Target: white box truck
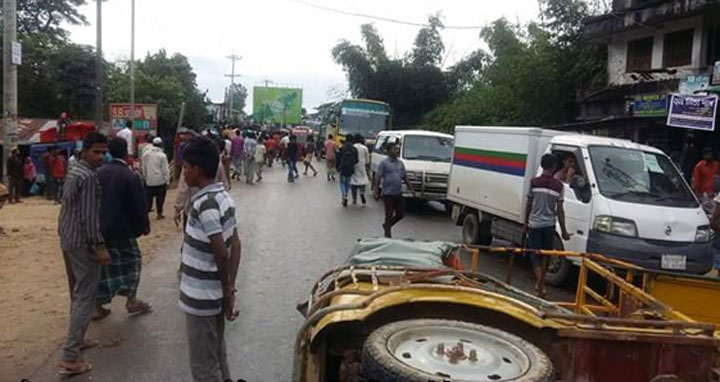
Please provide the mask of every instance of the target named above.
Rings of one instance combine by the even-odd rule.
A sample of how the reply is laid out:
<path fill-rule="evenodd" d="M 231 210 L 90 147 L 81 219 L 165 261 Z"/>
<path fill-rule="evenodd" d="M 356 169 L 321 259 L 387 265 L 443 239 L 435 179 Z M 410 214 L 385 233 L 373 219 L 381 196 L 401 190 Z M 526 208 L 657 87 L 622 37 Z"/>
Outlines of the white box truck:
<path fill-rule="evenodd" d="M 519 246 L 522 238 L 522 225 L 530 180 L 540 174 L 540 158 L 547 153 L 556 154 L 560 158 L 574 157 L 578 174 L 568 183 L 564 183 L 564 205 L 567 229 L 573 235 L 569 241 L 562 241 L 557 227 L 556 249 L 602 254 L 649 268 L 700 274 L 708 272 L 712 267 L 713 258 L 710 242 L 711 232 L 708 218 L 696 197 L 671 160 L 661 150 L 629 141 L 534 128 L 457 126 L 455 133 L 455 142 L 447 198 L 453 203 L 452 218 L 457 225 L 462 226 L 463 240 L 469 244 L 490 244 L 494 236 Z M 556 285 L 564 282 L 572 268 L 570 260 L 559 258 L 551 262 L 545 282 Z"/>

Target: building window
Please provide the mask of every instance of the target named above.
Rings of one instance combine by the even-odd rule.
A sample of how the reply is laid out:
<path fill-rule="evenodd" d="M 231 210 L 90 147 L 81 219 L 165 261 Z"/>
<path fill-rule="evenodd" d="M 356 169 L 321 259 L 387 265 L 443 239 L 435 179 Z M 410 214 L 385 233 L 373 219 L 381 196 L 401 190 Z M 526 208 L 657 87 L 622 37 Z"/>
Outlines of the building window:
<path fill-rule="evenodd" d="M 663 57 L 664 67 L 672 67 L 690 65 L 692 57 L 692 50 L 694 30 L 690 29 L 666 34 L 664 38 L 664 50 Z"/>
<path fill-rule="evenodd" d="M 653 43 L 653 38 L 640 39 L 639 40 L 629 41 L 627 45 L 627 71 L 630 72 L 644 70 L 650 70 L 651 68 Z"/>

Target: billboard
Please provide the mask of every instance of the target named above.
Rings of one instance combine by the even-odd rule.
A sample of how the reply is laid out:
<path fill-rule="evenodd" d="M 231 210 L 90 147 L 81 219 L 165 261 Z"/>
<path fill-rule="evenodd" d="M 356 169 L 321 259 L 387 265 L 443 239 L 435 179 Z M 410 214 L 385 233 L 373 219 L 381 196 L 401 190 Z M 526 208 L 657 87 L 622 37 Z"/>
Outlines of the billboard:
<path fill-rule="evenodd" d="M 647 94 L 637 94 L 632 96 L 632 115 L 635 117 L 665 117 L 667 114 L 667 96 L 662 93 L 649 93 Z"/>
<path fill-rule="evenodd" d="M 714 131 L 715 125 L 718 99 L 718 95 L 697 96 L 677 94 L 673 94 L 671 99 L 670 108 L 667 121 L 668 126 L 709 131 Z"/>
<path fill-rule="evenodd" d="M 262 87 L 254 87 L 253 92 L 253 120 L 258 123 L 266 122 L 270 123 L 287 124 L 302 124 L 302 88 Z"/>
<path fill-rule="evenodd" d="M 133 130 L 148 131 L 157 132 L 157 122 L 158 108 L 157 104 L 135 104 L 135 116 Z M 119 130 L 125 127 L 126 120 L 132 120 L 131 105 L 128 103 L 112 103 L 110 106 L 110 119 L 111 125 L 114 130 Z"/>

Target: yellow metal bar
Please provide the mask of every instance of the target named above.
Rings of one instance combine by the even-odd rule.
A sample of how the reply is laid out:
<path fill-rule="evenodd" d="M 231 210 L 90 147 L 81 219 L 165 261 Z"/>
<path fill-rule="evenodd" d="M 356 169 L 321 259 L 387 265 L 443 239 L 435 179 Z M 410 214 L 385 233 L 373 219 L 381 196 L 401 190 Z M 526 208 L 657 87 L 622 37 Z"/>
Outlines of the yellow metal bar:
<path fill-rule="evenodd" d="M 587 286 L 584 287 L 584 292 L 589 295 L 594 299 L 599 302 L 606 308 L 611 312 L 615 312 L 617 309 L 617 307 L 605 298 L 591 288 Z"/>
<path fill-rule="evenodd" d="M 582 313 L 584 313 L 590 316 L 596 317 L 596 314 L 587 306 L 582 306 L 581 309 Z"/>
<path fill-rule="evenodd" d="M 667 319 L 673 320 L 695 322 L 691 318 L 673 309 L 669 306 L 663 303 L 616 275 L 606 268 L 588 259 L 583 259 L 584 266 L 608 280 L 616 284 L 621 291 L 626 293 L 647 306 L 661 314 Z M 578 288 L 581 288 L 579 283 Z"/>
<path fill-rule="evenodd" d="M 577 287 L 574 311 L 577 314 L 581 313 L 582 309 L 585 302 L 585 295 L 584 290 L 586 285 L 587 279 L 587 274 L 586 259 L 583 258 L 581 262 Z"/>

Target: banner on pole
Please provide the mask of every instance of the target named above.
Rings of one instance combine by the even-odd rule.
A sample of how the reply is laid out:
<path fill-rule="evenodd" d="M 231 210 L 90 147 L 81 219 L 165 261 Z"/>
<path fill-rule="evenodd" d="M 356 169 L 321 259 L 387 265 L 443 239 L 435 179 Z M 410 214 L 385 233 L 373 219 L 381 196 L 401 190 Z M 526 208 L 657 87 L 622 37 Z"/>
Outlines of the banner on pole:
<path fill-rule="evenodd" d="M 667 125 L 675 127 L 708 131 L 714 131 L 718 100 L 718 95 L 704 95 L 700 96 L 694 95 L 685 95 L 676 93 L 672 94 L 667 121 Z"/>
<path fill-rule="evenodd" d="M 140 130 L 157 132 L 157 126 L 158 104 L 135 104 L 135 108 L 134 119 L 131 110 L 131 105 L 126 103 L 114 103 L 110 105 L 110 121 L 114 130 L 119 130 L 125 127 L 126 121 L 130 120 L 134 120 L 133 127 L 134 130 Z"/>

